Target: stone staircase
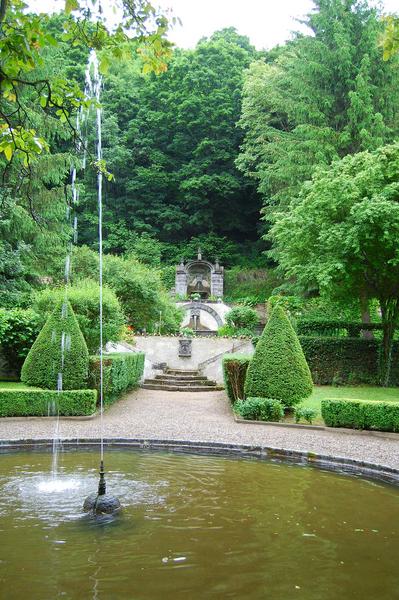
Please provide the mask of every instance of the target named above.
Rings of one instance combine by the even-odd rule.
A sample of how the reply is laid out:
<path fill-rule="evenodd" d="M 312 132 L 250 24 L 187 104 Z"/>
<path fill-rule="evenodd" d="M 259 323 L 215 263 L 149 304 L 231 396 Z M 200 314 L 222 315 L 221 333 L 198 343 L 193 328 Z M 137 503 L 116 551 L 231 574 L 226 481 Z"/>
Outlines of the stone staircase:
<path fill-rule="evenodd" d="M 141 386 L 142 388 L 146 389 L 167 391 L 188 392 L 200 392 L 220 390 L 223 389 L 223 386 L 218 386 L 216 382 L 210 380 L 205 376 L 201 374 L 198 370 L 188 370 L 170 369 L 168 368 L 161 374 L 152 379 L 146 379 Z"/>

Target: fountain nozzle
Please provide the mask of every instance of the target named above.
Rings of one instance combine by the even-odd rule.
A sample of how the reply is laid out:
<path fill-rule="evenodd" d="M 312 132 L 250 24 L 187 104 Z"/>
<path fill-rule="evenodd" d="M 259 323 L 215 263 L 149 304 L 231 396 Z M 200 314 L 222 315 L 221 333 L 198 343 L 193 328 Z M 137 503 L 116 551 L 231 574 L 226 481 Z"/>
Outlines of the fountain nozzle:
<path fill-rule="evenodd" d="M 114 496 L 108 495 L 106 493 L 105 471 L 103 459 L 102 461 L 101 459 L 99 475 L 100 474 L 99 484 L 97 493 L 90 494 L 84 501 L 83 510 L 86 512 L 91 512 L 95 515 L 110 514 L 115 514 L 121 510 L 121 505 L 119 499 Z"/>
<path fill-rule="evenodd" d="M 100 465 L 100 472 L 99 470 L 100 477 L 98 489 L 98 496 L 102 496 L 106 494 L 106 486 L 105 477 L 104 464 L 103 460 L 101 460 Z"/>

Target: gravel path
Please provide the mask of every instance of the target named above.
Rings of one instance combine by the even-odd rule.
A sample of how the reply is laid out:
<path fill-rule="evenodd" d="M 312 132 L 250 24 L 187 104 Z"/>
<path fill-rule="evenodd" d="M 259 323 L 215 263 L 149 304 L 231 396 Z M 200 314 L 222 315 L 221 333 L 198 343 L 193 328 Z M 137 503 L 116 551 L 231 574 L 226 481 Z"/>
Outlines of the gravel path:
<path fill-rule="evenodd" d="M 399 433 L 395 439 L 375 436 L 371 434 L 303 429 L 265 425 L 235 423 L 225 392 L 183 393 L 155 391 L 139 389 L 127 396 L 109 409 L 104 415 L 104 437 L 113 438 L 136 438 L 174 440 L 198 442 L 224 442 L 232 444 L 246 444 L 301 451 L 346 458 L 373 463 L 399 469 Z M 54 430 L 54 419 L 41 418 L 0 419 L 0 440 L 51 438 Z M 65 439 L 70 438 L 100 438 L 100 417 L 89 420 L 62 419 L 60 423 L 60 436 Z"/>

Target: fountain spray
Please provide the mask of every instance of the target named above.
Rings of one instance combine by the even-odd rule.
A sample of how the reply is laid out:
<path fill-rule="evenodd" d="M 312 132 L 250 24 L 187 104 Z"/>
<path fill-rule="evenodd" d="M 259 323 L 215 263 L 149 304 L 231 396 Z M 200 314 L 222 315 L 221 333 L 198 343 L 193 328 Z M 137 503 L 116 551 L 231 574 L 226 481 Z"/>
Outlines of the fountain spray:
<path fill-rule="evenodd" d="M 106 494 L 106 488 L 104 462 L 103 410 L 104 409 L 103 396 L 103 264 L 102 211 L 102 185 L 103 181 L 102 164 L 102 140 L 100 96 L 102 83 L 96 51 L 93 48 L 90 53 L 86 75 L 86 87 L 91 98 L 95 98 L 96 102 L 96 129 L 97 133 L 96 154 L 97 161 L 98 221 L 99 259 L 99 309 L 100 347 L 100 431 L 101 433 L 99 483 L 97 493 L 92 494 L 85 499 L 83 509 L 88 512 L 90 511 L 97 515 L 102 514 L 114 513 L 120 510 L 121 506 L 119 501 L 116 497 Z"/>

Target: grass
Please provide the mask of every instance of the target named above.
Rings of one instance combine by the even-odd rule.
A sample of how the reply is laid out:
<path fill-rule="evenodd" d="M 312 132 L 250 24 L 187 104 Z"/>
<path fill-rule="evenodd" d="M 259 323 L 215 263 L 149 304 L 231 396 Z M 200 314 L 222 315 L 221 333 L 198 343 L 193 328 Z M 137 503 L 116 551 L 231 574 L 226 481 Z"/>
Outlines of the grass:
<path fill-rule="evenodd" d="M 40 388 L 35 388 L 31 386 L 26 385 L 21 382 L 9 381 L 0 381 L 0 390 L 15 390 L 13 389 L 20 390 L 34 389 L 38 389 Z"/>
<path fill-rule="evenodd" d="M 301 403 L 301 407 L 311 408 L 317 411 L 317 416 L 314 421 L 314 425 L 323 425 L 324 423 L 321 417 L 321 400 L 326 399 L 340 399 L 363 400 L 394 402 L 399 402 L 399 388 L 386 388 L 366 386 L 348 387 L 315 386 L 312 395 Z M 291 421 L 294 419 L 288 419 Z"/>

